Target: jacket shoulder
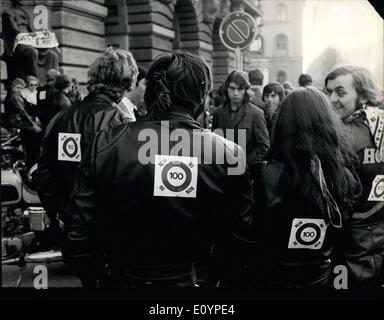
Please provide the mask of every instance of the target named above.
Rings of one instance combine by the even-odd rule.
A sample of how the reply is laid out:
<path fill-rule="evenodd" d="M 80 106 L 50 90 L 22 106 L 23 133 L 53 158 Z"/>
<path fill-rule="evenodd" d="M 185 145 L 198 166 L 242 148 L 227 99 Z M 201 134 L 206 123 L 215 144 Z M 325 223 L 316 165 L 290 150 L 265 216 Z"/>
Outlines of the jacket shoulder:
<path fill-rule="evenodd" d="M 264 117 L 264 112 L 262 108 L 257 106 L 251 102 L 248 102 L 248 109 L 251 114 L 259 117 Z"/>
<path fill-rule="evenodd" d="M 96 137 L 97 145 L 97 152 L 100 153 L 113 146 L 128 129 L 132 126 L 129 125 L 134 123 L 129 123 L 121 122 L 112 125 L 99 131 L 98 132 Z M 135 136 L 130 134 L 129 136 Z"/>
<path fill-rule="evenodd" d="M 277 204 L 283 202 L 282 198 L 279 191 L 279 181 L 281 176 L 285 170 L 285 168 L 283 164 L 275 162 L 264 162 L 264 165 L 258 167 L 258 171 L 255 176 L 257 177 L 255 182 L 255 186 L 256 185 L 260 186 L 259 191 L 263 193 L 266 201 L 267 206 L 272 206 Z"/>
<path fill-rule="evenodd" d="M 210 135 L 212 140 L 212 143 L 216 145 L 215 151 L 216 150 L 217 151 L 221 149 L 226 151 L 226 156 L 229 157 L 228 162 L 232 163 L 237 161 L 242 163 L 239 164 L 246 166 L 246 156 L 241 146 L 233 142 L 214 132 L 208 132 L 204 134 L 206 134 Z"/>
<path fill-rule="evenodd" d="M 110 104 L 106 103 L 94 102 L 84 101 L 72 106 L 66 111 L 66 114 L 72 117 L 91 118 L 96 117 L 100 115 L 104 115 L 109 114 L 107 115 L 112 116 L 116 114 L 119 115 L 120 113 Z"/>

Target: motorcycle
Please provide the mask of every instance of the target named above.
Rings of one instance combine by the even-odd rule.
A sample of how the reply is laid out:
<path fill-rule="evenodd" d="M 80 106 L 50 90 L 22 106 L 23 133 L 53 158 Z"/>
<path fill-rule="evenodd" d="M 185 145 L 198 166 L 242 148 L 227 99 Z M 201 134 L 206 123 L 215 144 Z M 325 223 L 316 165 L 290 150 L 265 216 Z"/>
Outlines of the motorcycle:
<path fill-rule="evenodd" d="M 25 151 L 21 143 L 20 134 L 19 130 L 14 133 L 1 129 L 1 183 L 2 205 L 1 209 L 2 259 L 3 287 L 5 277 L 4 272 L 7 272 L 6 266 L 17 266 L 19 269 L 19 276 L 16 282 L 16 288 L 20 285 L 21 279 L 23 275 L 23 271 L 28 269 L 32 264 L 49 264 L 53 262 L 62 262 L 63 258 L 59 250 L 52 250 L 52 245 L 48 242 L 51 240 L 47 236 L 51 222 L 40 202 L 36 189 L 35 174 L 37 168 L 37 164 L 28 170 L 25 165 Z"/>

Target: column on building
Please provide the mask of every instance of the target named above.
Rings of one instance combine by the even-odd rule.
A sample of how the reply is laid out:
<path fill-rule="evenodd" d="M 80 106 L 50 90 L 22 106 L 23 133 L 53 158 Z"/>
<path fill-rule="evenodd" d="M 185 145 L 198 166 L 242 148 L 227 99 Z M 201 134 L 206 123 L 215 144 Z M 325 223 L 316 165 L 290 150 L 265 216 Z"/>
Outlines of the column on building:
<path fill-rule="evenodd" d="M 224 82 L 229 73 L 235 69 L 235 53 L 227 48 L 223 45 L 220 39 L 219 32 L 219 28 L 223 18 L 220 18 L 215 21 L 214 25 L 212 38 L 213 44 L 213 76 L 214 90 L 218 89 L 220 85 Z"/>
<path fill-rule="evenodd" d="M 208 0 L 205 1 L 201 0 L 196 1 L 188 0 L 178 0 L 176 4 L 174 13 L 175 19 L 175 23 L 178 23 L 178 27 L 179 47 L 180 45 L 179 51 L 186 51 L 200 56 L 212 67 L 212 53 L 213 49 L 212 42 L 212 32 L 213 24 L 212 17 L 209 16 L 210 11 L 215 10 L 207 6 L 210 1 Z"/>
<path fill-rule="evenodd" d="M 93 1 L 58 1 L 56 2 L 48 1 L 51 18 L 50 24 L 58 39 L 60 46 L 61 53 L 59 62 L 63 72 L 71 78 L 75 77 L 83 88 L 87 81 L 87 74 L 89 67 L 104 51 L 106 47 L 105 36 L 105 28 L 104 21 L 107 14 L 107 8 L 104 6 L 105 0 L 97 0 Z"/>
<path fill-rule="evenodd" d="M 172 1 L 129 0 L 127 3 L 129 30 L 129 48 L 132 53 L 139 64 L 147 68 L 159 54 L 172 51 L 174 36 L 175 38 L 175 33 L 173 29 L 173 14 L 174 6 Z"/>
<path fill-rule="evenodd" d="M 202 0 L 155 0 L 151 1 L 147 0 L 127 0 L 129 32 L 129 47 L 139 64 L 149 66 L 156 56 L 162 53 L 175 51 L 180 52 L 185 51 L 193 53 L 203 57 L 210 65 L 212 62 L 212 52 L 211 29 L 203 20 L 203 4 Z"/>
<path fill-rule="evenodd" d="M 106 45 L 127 50 L 129 49 L 129 32 L 128 19 L 127 0 L 105 0 L 105 4 L 108 10 L 108 14 L 105 20 L 105 31 Z"/>

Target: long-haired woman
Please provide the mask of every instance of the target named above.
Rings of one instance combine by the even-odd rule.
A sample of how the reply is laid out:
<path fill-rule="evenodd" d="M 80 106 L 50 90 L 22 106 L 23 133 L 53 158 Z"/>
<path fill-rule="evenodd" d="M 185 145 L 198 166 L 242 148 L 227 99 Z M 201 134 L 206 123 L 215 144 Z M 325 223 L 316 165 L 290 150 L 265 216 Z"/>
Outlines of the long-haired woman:
<path fill-rule="evenodd" d="M 343 129 L 343 125 L 337 117 L 324 94 L 313 88 L 300 88 L 291 93 L 283 102 L 272 127 L 271 148 L 267 155 L 267 162 L 255 182 L 255 197 L 257 213 L 255 232 L 257 240 L 256 248 L 251 269 L 254 285 L 264 287 L 305 287 L 329 285 L 331 270 L 331 261 L 338 234 L 343 229 L 343 221 L 348 217 L 353 203 L 357 200 L 360 190 L 360 184 L 353 170 L 355 158 L 350 152 L 348 136 Z"/>

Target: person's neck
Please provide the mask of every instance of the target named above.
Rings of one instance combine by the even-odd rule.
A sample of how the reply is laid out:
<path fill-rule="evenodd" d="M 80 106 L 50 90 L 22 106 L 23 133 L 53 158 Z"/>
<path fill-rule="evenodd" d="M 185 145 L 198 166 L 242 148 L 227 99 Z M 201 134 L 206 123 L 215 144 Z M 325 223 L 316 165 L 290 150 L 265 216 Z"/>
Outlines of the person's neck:
<path fill-rule="evenodd" d="M 230 109 L 233 111 L 238 111 L 240 109 L 241 105 L 241 103 L 234 103 L 230 102 Z"/>

